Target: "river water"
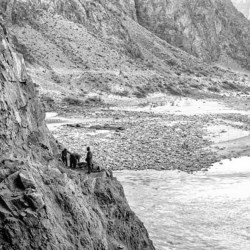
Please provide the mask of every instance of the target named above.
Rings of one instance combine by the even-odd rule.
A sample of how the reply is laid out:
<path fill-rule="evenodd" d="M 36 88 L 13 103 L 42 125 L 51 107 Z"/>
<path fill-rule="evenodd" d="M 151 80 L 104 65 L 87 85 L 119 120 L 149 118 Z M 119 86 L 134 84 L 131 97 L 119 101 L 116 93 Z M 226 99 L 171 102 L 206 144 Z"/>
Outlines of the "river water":
<path fill-rule="evenodd" d="M 115 175 L 123 185 L 128 202 L 133 210 L 144 223 L 157 250 L 176 249 L 185 250 L 190 249 L 194 250 L 213 249 L 242 250 L 250 249 L 250 157 L 244 157 L 239 159 L 227 160 L 215 164 L 209 171 L 192 174 L 176 171 L 156 171 L 152 170 L 142 171 L 116 171 Z"/>

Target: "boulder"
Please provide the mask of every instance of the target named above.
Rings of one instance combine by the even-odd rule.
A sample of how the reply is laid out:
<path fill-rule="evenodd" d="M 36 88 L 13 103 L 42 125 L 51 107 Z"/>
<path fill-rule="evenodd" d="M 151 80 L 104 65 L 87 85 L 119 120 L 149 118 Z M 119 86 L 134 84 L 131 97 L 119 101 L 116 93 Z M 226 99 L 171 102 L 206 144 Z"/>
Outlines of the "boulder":
<path fill-rule="evenodd" d="M 36 189 L 34 188 L 36 188 L 35 181 L 31 174 L 26 171 L 24 171 L 20 173 L 19 176 L 20 181 L 22 185 L 25 189 L 30 188 Z"/>
<path fill-rule="evenodd" d="M 33 209 L 34 208 L 35 210 L 39 210 L 45 206 L 45 204 L 43 198 L 43 194 L 35 192 L 34 192 L 32 193 L 31 193 L 27 195 L 26 196 L 27 201 L 29 202 Z"/>

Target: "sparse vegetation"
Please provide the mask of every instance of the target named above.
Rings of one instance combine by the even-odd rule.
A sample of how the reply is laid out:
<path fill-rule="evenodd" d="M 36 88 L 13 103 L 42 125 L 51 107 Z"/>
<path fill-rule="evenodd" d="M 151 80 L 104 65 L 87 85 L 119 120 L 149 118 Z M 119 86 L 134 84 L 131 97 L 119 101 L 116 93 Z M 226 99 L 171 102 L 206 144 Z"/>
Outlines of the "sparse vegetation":
<path fill-rule="evenodd" d="M 137 90 L 133 93 L 137 98 L 145 98 L 147 95 L 151 90 L 151 86 L 147 85 L 145 86 L 137 86 Z"/>
<path fill-rule="evenodd" d="M 146 66 L 151 69 L 154 68 L 154 63 L 152 61 L 148 61 L 147 59 L 146 64 Z"/>
<path fill-rule="evenodd" d="M 55 104 L 55 103 L 54 99 L 48 96 L 43 96 L 45 95 L 41 96 L 40 98 L 43 104 L 44 103 L 46 106 L 51 107 Z"/>
<path fill-rule="evenodd" d="M 215 86 L 212 86 L 207 88 L 209 91 L 219 93 L 220 91 L 220 89 L 219 88 Z"/>
<path fill-rule="evenodd" d="M 179 96 L 183 94 L 182 93 L 181 90 L 177 87 L 175 87 L 171 85 L 166 85 L 166 88 L 170 94 Z"/>
<path fill-rule="evenodd" d="M 59 76 L 52 70 L 51 73 L 51 79 L 56 83 L 61 83 L 61 80 Z"/>
<path fill-rule="evenodd" d="M 145 98 L 147 96 L 146 92 L 140 91 L 135 91 L 133 94 L 138 98 Z"/>
<path fill-rule="evenodd" d="M 238 90 L 238 86 L 235 84 L 231 82 L 225 80 L 225 81 L 222 82 L 222 87 L 227 90 Z"/>
<path fill-rule="evenodd" d="M 69 105 L 76 106 L 93 105 L 98 105 L 103 104 L 103 101 L 100 96 L 92 96 L 94 97 L 89 97 L 84 100 L 79 99 L 77 98 L 67 97 L 63 99 L 63 102 L 67 103 Z"/>
<path fill-rule="evenodd" d="M 90 97 L 85 100 L 84 103 L 89 105 L 89 104 L 93 105 L 94 104 L 100 104 L 98 105 L 103 104 L 103 101 L 100 96 L 92 96 L 94 97 Z"/>
<path fill-rule="evenodd" d="M 170 59 L 167 61 L 168 65 L 173 66 L 178 65 L 178 64 L 174 59 Z"/>
<path fill-rule="evenodd" d="M 46 96 L 42 95 L 41 98 L 42 101 L 45 102 L 50 103 L 54 102 L 54 99 L 48 96 Z"/>
<path fill-rule="evenodd" d="M 68 104 L 68 105 L 79 106 L 83 105 L 83 101 L 76 98 L 68 97 L 67 97 L 62 100 L 62 101 Z"/>
<path fill-rule="evenodd" d="M 86 96 L 87 92 L 86 92 L 82 90 L 80 91 L 82 91 L 79 95 L 79 96 L 84 97 Z"/>
<path fill-rule="evenodd" d="M 192 83 L 191 82 L 190 87 L 194 88 L 199 89 L 201 90 L 202 88 L 202 84 L 195 83 Z"/>
<path fill-rule="evenodd" d="M 160 90 L 164 91 L 164 87 L 165 88 L 163 84 L 162 83 L 158 83 L 158 86 Z"/>
<path fill-rule="evenodd" d="M 114 92 L 114 94 L 122 97 L 126 97 L 129 96 L 129 91 L 125 90 L 121 91 Z"/>

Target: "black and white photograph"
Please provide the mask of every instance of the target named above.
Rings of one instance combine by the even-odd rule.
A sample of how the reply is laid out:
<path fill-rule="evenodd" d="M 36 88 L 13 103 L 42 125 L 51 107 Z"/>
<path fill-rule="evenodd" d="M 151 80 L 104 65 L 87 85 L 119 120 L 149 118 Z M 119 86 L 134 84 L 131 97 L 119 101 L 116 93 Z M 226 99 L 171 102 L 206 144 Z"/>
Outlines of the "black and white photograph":
<path fill-rule="evenodd" d="M 0 0 L 0 250 L 250 250 L 250 0 Z"/>

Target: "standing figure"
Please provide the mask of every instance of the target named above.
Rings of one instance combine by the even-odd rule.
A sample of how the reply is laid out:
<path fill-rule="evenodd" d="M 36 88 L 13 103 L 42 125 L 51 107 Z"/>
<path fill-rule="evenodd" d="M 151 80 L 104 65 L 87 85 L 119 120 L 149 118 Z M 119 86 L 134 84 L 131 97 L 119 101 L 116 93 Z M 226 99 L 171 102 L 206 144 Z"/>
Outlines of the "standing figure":
<path fill-rule="evenodd" d="M 90 152 L 90 147 L 87 147 L 87 155 L 86 159 L 88 170 L 88 174 L 90 174 L 92 170 L 92 155 L 93 157 L 91 150 Z"/>
<path fill-rule="evenodd" d="M 66 149 L 67 148 L 63 149 L 61 156 L 63 162 L 66 166 L 67 167 L 68 167 L 67 156 L 67 154 L 70 152 Z"/>
<path fill-rule="evenodd" d="M 75 153 L 71 153 L 70 156 L 70 168 L 76 168 L 80 161 L 80 157 L 81 157 L 79 154 Z"/>

